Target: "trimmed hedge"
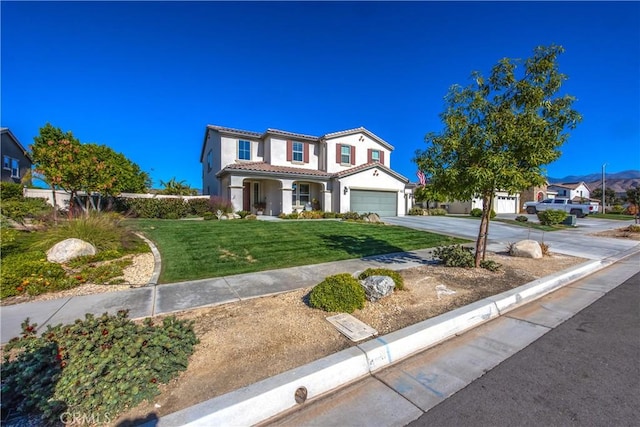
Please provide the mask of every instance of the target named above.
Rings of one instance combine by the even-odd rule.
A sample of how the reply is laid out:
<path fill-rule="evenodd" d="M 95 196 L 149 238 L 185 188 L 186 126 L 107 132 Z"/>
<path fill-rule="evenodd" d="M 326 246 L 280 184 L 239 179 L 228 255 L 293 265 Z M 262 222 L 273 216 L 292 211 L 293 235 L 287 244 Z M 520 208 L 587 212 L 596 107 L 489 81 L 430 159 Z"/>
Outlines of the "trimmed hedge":
<path fill-rule="evenodd" d="M 366 297 L 364 289 L 356 278 L 347 273 L 343 273 L 334 276 L 330 276 L 313 288 L 309 296 L 309 302 L 311 307 L 320 309 L 330 312 L 340 312 L 351 313 L 355 310 L 364 308 Z"/>

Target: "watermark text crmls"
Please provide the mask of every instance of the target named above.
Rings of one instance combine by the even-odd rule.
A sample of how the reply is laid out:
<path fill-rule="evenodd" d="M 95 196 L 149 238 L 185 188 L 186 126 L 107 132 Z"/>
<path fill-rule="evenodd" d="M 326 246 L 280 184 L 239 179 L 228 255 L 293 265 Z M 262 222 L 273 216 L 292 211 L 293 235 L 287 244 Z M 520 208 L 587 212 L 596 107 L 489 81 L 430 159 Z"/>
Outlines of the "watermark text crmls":
<path fill-rule="evenodd" d="M 112 419 L 109 413 L 98 413 L 70 412 L 65 412 L 60 415 L 60 420 L 64 425 L 68 426 L 77 425 L 75 426 L 89 425 L 93 425 L 106 424 L 110 423 Z"/>

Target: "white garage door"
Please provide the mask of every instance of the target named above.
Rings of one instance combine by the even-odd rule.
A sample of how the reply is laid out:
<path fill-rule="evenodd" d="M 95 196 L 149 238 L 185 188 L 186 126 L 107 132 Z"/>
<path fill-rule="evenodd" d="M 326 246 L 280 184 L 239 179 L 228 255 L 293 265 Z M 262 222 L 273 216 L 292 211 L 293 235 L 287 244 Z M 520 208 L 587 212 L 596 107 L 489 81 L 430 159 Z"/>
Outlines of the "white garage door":
<path fill-rule="evenodd" d="M 372 191 L 364 190 L 350 190 L 350 210 L 359 213 L 366 213 L 370 212 L 377 213 L 380 217 L 389 216 L 397 216 L 397 193 L 395 192 Z"/>
<path fill-rule="evenodd" d="M 495 212 L 498 213 L 517 213 L 516 208 L 516 197 L 498 196 L 497 201 Z"/>

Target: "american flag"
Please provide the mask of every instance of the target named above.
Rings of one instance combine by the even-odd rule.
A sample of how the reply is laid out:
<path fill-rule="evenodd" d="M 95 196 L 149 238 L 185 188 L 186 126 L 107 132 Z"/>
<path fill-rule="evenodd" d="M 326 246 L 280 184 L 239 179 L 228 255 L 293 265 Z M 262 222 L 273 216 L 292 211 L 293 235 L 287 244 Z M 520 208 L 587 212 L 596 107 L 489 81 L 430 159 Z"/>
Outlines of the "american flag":
<path fill-rule="evenodd" d="M 420 185 L 425 186 L 426 184 L 426 178 L 424 173 L 420 170 L 418 170 L 416 174 L 418 178 Z"/>

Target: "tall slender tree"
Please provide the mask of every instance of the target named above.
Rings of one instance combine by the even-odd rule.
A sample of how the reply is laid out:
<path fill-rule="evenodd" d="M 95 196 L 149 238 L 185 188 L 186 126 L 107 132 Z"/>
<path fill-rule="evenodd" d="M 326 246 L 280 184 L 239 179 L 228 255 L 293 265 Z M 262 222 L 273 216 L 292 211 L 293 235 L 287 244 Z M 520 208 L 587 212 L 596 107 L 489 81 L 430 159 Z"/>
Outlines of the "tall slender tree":
<path fill-rule="evenodd" d="M 430 176 L 430 182 L 436 191 L 451 200 L 468 200 L 480 196 L 484 205 L 476 244 L 475 263 L 477 268 L 485 257 L 490 215 L 496 190 L 503 190 L 513 194 L 544 183 L 544 166 L 558 159 L 561 154 L 560 148 L 569 136 L 568 130 L 574 129 L 582 116 L 571 107 L 576 99 L 569 95 L 559 95 L 560 88 L 567 77 L 559 72 L 557 58 L 565 50 L 560 46 L 537 47 L 530 58 L 524 60 L 502 59 L 492 69 L 487 80 L 478 72 L 472 72 L 473 83 L 465 87 L 453 85 L 445 98 L 445 110 L 440 116 L 445 128 L 441 133 L 429 132 L 424 139 L 428 146 L 425 150 L 418 150 L 414 159 L 420 169 Z"/>

